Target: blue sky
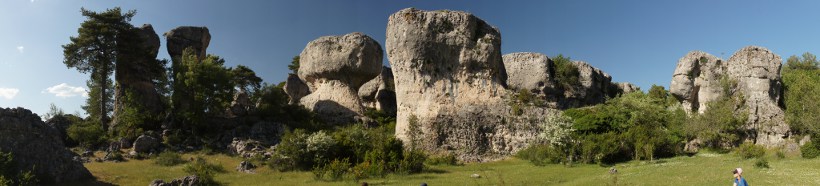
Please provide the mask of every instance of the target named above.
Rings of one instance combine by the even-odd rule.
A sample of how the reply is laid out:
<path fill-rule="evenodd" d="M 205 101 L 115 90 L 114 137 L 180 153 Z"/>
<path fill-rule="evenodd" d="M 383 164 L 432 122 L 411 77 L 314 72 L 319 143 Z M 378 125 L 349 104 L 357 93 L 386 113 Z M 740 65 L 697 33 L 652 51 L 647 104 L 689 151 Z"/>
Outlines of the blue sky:
<path fill-rule="evenodd" d="M 689 51 L 702 50 L 727 60 L 736 50 L 748 45 L 764 46 L 785 58 L 807 52 L 820 53 L 820 24 L 819 3 L 815 1 L 710 1 L 437 1 L 398 0 L 370 1 L 270 1 L 132 0 L 93 1 L 89 0 L 4 0 L 0 12 L 0 107 L 24 107 L 41 114 L 47 111 L 50 102 L 71 113 L 79 110 L 84 101 L 85 82 L 89 76 L 64 66 L 61 45 L 66 44 L 84 19 L 79 12 L 80 7 L 98 11 L 117 6 L 127 9 L 136 9 L 138 13 L 132 21 L 133 25 L 152 24 L 159 35 L 177 26 L 206 26 L 210 29 L 212 38 L 208 52 L 224 57 L 228 66 L 242 64 L 250 67 L 268 83 L 277 83 L 284 80 L 288 71 L 286 67 L 292 57 L 299 54 L 308 42 L 321 36 L 362 32 L 377 40 L 384 46 L 386 24 L 389 15 L 403 8 L 412 7 L 428 10 L 445 9 L 466 11 L 474 14 L 500 29 L 502 34 L 502 53 L 523 52 L 537 52 L 553 56 L 561 53 L 574 59 L 586 61 L 610 74 L 616 82 L 631 82 L 646 90 L 653 84 L 668 86 L 677 60 Z M 159 58 L 168 58 L 163 37 Z"/>

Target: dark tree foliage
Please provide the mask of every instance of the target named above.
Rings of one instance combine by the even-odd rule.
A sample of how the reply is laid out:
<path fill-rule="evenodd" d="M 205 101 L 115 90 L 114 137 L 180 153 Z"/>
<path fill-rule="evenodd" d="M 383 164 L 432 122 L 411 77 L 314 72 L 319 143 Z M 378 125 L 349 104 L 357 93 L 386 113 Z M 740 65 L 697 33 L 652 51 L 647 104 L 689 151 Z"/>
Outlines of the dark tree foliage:
<path fill-rule="evenodd" d="M 90 97 L 97 97 L 95 101 L 89 104 L 98 105 L 98 119 L 103 129 L 107 128 L 111 98 L 110 94 L 112 87 L 109 82 L 110 77 L 118 60 L 118 55 L 122 52 L 118 43 L 122 34 L 134 28 L 129 22 L 136 13 L 134 10 L 123 12 L 118 6 L 100 13 L 87 10 L 83 8 L 80 13 L 87 18 L 80 26 L 78 30 L 79 35 L 70 37 L 71 43 L 62 46 L 64 50 L 64 64 L 69 68 L 75 68 L 82 73 L 91 73 L 91 77 L 89 85 L 93 85 L 92 91 L 97 88 L 96 94 L 90 95 Z"/>

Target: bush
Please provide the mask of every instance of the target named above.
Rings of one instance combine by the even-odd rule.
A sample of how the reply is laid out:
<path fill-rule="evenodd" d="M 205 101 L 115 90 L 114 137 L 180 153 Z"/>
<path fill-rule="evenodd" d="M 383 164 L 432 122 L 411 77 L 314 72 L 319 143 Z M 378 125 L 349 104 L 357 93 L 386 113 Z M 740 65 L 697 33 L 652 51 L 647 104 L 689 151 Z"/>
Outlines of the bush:
<path fill-rule="evenodd" d="M 431 165 L 461 165 L 461 164 L 453 153 L 448 153 L 444 155 L 438 155 L 429 157 L 425 162 L 426 164 Z"/>
<path fill-rule="evenodd" d="M 308 170 L 312 168 L 312 157 L 309 157 L 307 153 L 307 140 L 308 136 L 302 129 L 298 129 L 291 132 L 286 132 L 276 150 L 267 164 L 272 169 L 281 171 L 304 170 Z"/>
<path fill-rule="evenodd" d="M 555 66 L 555 70 L 556 80 L 560 88 L 564 90 L 570 90 L 575 87 L 580 85 L 580 79 L 579 81 L 580 73 L 578 68 L 574 65 L 569 57 L 565 57 L 561 54 L 560 54 L 552 59 Z"/>
<path fill-rule="evenodd" d="M 214 175 L 218 173 L 224 173 L 225 169 L 219 165 L 210 163 L 205 159 L 201 157 L 197 157 L 194 161 L 184 167 L 182 170 L 189 174 L 195 175 L 201 179 L 202 185 L 218 185 L 220 184 L 213 179 Z"/>
<path fill-rule="evenodd" d="M 755 162 L 754 166 L 757 168 L 770 168 L 768 161 L 766 158 L 760 158 Z"/>
<path fill-rule="evenodd" d="M 537 166 L 544 166 L 548 164 L 554 164 L 561 163 L 565 156 L 561 152 L 549 145 L 543 144 L 534 144 L 518 152 L 515 156 L 518 158 L 530 161 L 533 164 Z"/>
<path fill-rule="evenodd" d="M 817 157 L 820 156 L 820 149 L 812 142 L 806 142 L 801 148 L 801 155 L 803 158 L 812 159 Z"/>
<path fill-rule="evenodd" d="M 383 177 L 387 174 L 386 173 L 384 169 L 384 166 L 379 165 L 375 165 L 370 162 L 363 162 L 351 168 L 351 173 L 354 180 L 355 181 L 357 181 L 363 179 L 374 177 Z"/>
<path fill-rule="evenodd" d="M 744 143 L 736 149 L 736 153 L 741 157 L 745 159 L 758 158 L 762 157 L 764 156 L 766 151 L 765 147 L 760 146 L 750 143 Z"/>
<path fill-rule="evenodd" d="M 66 132 L 69 138 L 77 142 L 82 146 L 86 148 L 92 148 L 98 145 L 105 143 L 107 140 L 105 133 L 98 121 L 84 121 L 70 125 Z"/>
<path fill-rule="evenodd" d="M 4 186 L 7 185 L 16 185 L 25 186 L 34 185 L 38 185 L 39 180 L 35 176 L 30 170 L 18 170 L 13 159 L 13 155 L 10 153 L 5 153 L 0 150 L 0 185 Z"/>
<path fill-rule="evenodd" d="M 182 159 L 181 155 L 177 153 L 170 151 L 164 151 L 158 155 L 155 161 L 155 164 L 165 166 L 173 166 L 185 163 L 186 161 Z"/>
<path fill-rule="evenodd" d="M 422 151 L 418 150 L 410 150 L 404 152 L 403 159 L 399 162 L 399 166 L 397 172 L 407 174 L 414 173 L 418 173 L 424 170 L 424 163 L 426 159 L 426 155 Z"/>
<path fill-rule="evenodd" d="M 335 159 L 329 163 L 321 167 L 314 168 L 313 173 L 315 179 L 320 180 L 326 175 L 330 181 L 336 181 L 341 180 L 350 167 L 349 160 L 345 158 L 341 160 Z"/>

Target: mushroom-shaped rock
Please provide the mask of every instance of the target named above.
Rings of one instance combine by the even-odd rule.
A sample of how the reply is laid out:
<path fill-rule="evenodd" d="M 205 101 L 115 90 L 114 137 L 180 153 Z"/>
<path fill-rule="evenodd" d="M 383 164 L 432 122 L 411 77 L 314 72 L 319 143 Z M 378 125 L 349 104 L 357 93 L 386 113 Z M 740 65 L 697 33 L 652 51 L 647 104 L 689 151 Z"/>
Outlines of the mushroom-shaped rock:
<path fill-rule="evenodd" d="M 524 52 L 503 55 L 503 60 L 506 71 L 508 73 L 507 84 L 510 88 L 520 90 L 525 90 L 538 93 L 547 94 L 552 93 L 555 85 L 554 80 L 554 64 L 546 55 L 538 53 Z"/>
<path fill-rule="evenodd" d="M 724 61 L 710 54 L 700 51 L 691 51 L 679 60 L 673 76 L 670 88 L 670 93 L 680 101 L 685 111 L 692 112 L 703 113 L 706 109 L 706 103 L 719 99 L 722 96 L 723 92 L 719 82 L 722 76 L 726 75 L 726 65 Z"/>
<path fill-rule="evenodd" d="M 165 33 L 164 35 L 167 41 L 167 49 L 169 54 L 172 58 L 172 60 L 180 58 L 186 48 L 193 47 L 194 50 L 199 57 L 199 59 L 204 59 L 211 39 L 211 36 L 207 27 L 180 26 L 180 27 L 175 28 L 170 31 Z"/>
<path fill-rule="evenodd" d="M 379 75 L 381 68 L 383 52 L 380 45 L 373 39 L 361 33 L 352 33 L 341 36 L 325 36 L 309 42 L 300 55 L 299 77 L 307 86 L 311 93 L 303 97 L 299 100 L 302 105 L 318 113 L 324 121 L 334 124 L 340 124 L 354 122 L 356 117 L 364 114 L 364 108 L 357 92 L 361 85 Z"/>

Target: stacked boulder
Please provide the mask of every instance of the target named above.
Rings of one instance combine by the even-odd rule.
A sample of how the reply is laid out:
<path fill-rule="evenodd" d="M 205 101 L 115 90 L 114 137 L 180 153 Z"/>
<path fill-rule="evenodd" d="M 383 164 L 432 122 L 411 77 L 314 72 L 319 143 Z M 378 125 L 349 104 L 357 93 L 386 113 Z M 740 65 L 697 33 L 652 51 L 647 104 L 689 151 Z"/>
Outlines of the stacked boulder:
<path fill-rule="evenodd" d="M 749 115 L 744 128 L 748 130 L 746 140 L 769 147 L 783 145 L 790 134 L 790 130 L 784 119 L 784 110 L 782 104 L 783 92 L 780 71 L 782 61 L 779 55 L 773 53 L 766 48 L 755 46 L 747 46 L 734 53 L 729 60 L 725 61 L 707 53 L 699 51 L 692 51 L 680 59 L 674 73 L 670 88 L 670 93 L 677 98 L 688 113 L 698 114 L 706 111 L 706 105 L 710 102 L 715 101 L 725 96 L 743 96 Z M 737 82 L 737 87 L 731 91 L 724 91 L 720 81 L 724 78 Z"/>
<path fill-rule="evenodd" d="M 91 179 L 92 177 L 91 173 L 85 168 L 81 162 L 72 160 L 78 155 L 66 149 L 57 130 L 46 125 L 39 116 L 26 109 L 20 108 L 0 108 L 0 151 L 12 154 L 15 166 L 21 170 L 30 170 L 38 179 L 46 184 L 77 181 Z"/>
<path fill-rule="evenodd" d="M 299 99 L 299 103 L 309 109 L 318 113 L 321 119 L 328 123 L 335 124 L 353 123 L 364 114 L 364 107 L 358 93 L 359 88 L 365 83 L 378 76 L 382 69 L 382 60 L 383 52 L 380 45 L 373 39 L 361 33 L 351 33 L 341 36 L 325 36 L 309 42 L 300 55 L 300 67 L 298 71 L 299 80 L 305 83 L 310 93 Z M 286 92 L 301 92 L 298 90 L 286 90 Z M 298 96 L 292 96 L 292 100 Z"/>
<path fill-rule="evenodd" d="M 379 76 L 365 83 L 358 91 L 359 96 L 363 104 L 367 108 L 377 110 L 381 110 L 387 113 L 394 115 L 396 111 L 396 103 L 394 79 L 391 68 L 383 67 Z"/>

